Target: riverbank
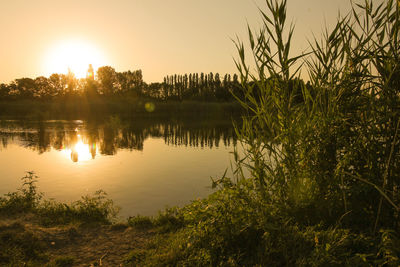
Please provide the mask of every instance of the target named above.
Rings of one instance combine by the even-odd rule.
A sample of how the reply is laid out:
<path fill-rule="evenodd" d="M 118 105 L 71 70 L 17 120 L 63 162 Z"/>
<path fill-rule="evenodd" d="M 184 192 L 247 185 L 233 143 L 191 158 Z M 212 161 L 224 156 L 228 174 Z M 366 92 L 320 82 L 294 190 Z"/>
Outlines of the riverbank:
<path fill-rule="evenodd" d="M 0 198 L 0 266 L 121 266 L 125 266 L 129 257 L 129 253 L 133 250 L 144 248 L 155 235 L 155 230 L 134 227 L 127 222 L 119 222 L 116 218 L 118 210 L 104 192 L 99 191 L 92 195 L 83 197 L 79 200 L 72 203 L 62 203 L 44 198 L 42 193 L 38 192 L 36 186 L 37 178 L 33 172 L 28 172 L 26 176 L 22 178 L 22 187 L 16 191 L 7 194 Z"/>
<path fill-rule="evenodd" d="M 243 111 L 239 103 L 235 102 L 212 102 L 190 101 L 163 101 L 148 99 L 118 98 L 99 98 L 95 99 L 77 98 L 71 99 L 61 99 L 50 101 L 28 100 L 21 100 L 0 102 L 0 117 L 4 118 L 21 119 L 46 120 L 51 119 L 65 119 L 70 120 L 77 119 L 100 118 L 115 115 L 125 118 L 133 118 L 138 116 L 142 117 L 146 116 L 151 117 L 189 117 L 194 116 L 202 118 L 225 118 L 236 117 L 242 113 Z"/>
<path fill-rule="evenodd" d="M 30 172 L 23 179 L 23 186 L 17 191 L 0 198 L 0 266 L 199 266 L 360 266 L 383 265 L 396 266 L 399 262 L 399 241 L 394 231 L 382 230 L 378 233 L 358 232 L 345 227 L 339 221 L 334 228 L 320 224 L 310 225 L 293 221 L 278 208 L 263 201 L 258 195 L 252 194 L 255 185 L 249 180 L 233 184 L 227 179 L 216 180 L 214 186 L 223 185 L 219 190 L 203 200 L 197 200 L 182 208 L 173 208 L 164 210 L 154 217 L 136 216 L 122 222 L 115 220 L 118 210 L 102 191 L 69 204 L 46 199 L 36 190 L 34 173 Z"/>

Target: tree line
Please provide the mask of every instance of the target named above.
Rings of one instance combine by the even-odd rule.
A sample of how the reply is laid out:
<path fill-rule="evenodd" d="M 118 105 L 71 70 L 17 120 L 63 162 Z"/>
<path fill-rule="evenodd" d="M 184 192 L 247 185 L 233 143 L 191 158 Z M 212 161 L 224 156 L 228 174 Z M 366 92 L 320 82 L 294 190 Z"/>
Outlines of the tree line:
<path fill-rule="evenodd" d="M 148 98 L 163 100 L 172 100 L 181 101 L 185 100 L 208 101 L 230 101 L 234 100 L 232 93 L 239 96 L 241 91 L 237 75 L 224 74 L 223 79 L 219 73 L 193 73 L 181 75 L 176 74 L 165 76 L 162 82 L 147 83 L 143 81 L 143 77 L 142 70 L 118 72 L 113 68 L 109 66 L 100 67 L 94 76 L 93 68 L 90 64 L 86 78 L 76 78 L 73 72 L 69 70 L 67 74 L 53 74 L 49 77 L 40 76 L 34 79 L 30 78 L 22 78 L 16 79 L 9 83 L 0 83 L 0 100 L 10 100 L 33 99 L 41 100 L 66 99 L 73 97 L 88 97 L 92 98 L 109 97 L 125 97 Z"/>
<path fill-rule="evenodd" d="M 157 91 L 165 98 L 170 98 L 180 100 L 188 99 L 203 100 L 219 100 L 228 101 L 233 100 L 232 93 L 237 96 L 241 92 L 237 74 L 231 75 L 226 73 L 222 81 L 218 72 L 214 75 L 211 71 L 209 74 L 205 73 L 193 73 L 181 75 L 171 75 L 164 77 L 164 80 L 162 84 L 162 91 Z"/>

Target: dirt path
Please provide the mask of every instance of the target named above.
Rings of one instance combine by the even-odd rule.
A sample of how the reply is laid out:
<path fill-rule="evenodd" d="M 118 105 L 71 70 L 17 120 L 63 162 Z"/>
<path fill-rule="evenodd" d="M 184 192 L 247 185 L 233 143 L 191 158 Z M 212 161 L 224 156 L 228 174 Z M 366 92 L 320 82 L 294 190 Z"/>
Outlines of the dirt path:
<path fill-rule="evenodd" d="M 60 257 L 73 257 L 73 266 L 124 266 L 123 261 L 126 255 L 135 248 L 144 248 L 154 233 L 147 231 L 140 231 L 122 224 L 113 225 L 95 226 L 91 227 L 87 226 L 67 226 L 46 228 L 31 222 L 26 222 L 19 220 L 7 220 L 9 221 L 0 220 L 0 225 L 8 224 L 9 225 L 17 223 L 23 225 L 24 231 L 30 232 L 40 240 L 45 249 L 45 253 L 51 262 Z"/>

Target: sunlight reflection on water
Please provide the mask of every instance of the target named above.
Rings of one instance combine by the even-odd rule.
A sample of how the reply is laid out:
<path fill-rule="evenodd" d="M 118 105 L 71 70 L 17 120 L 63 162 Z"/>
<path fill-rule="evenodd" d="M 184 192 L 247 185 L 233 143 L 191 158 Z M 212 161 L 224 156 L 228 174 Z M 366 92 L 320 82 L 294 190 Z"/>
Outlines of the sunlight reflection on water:
<path fill-rule="evenodd" d="M 0 195 L 20 188 L 20 179 L 27 170 L 34 170 L 39 177 L 39 190 L 45 193 L 46 197 L 54 198 L 61 201 L 75 201 L 83 195 L 102 189 L 106 191 L 116 204 L 122 207 L 121 216 L 137 215 L 154 215 L 166 206 L 184 205 L 194 199 L 205 197 L 212 192 L 210 177 L 219 178 L 230 165 L 231 155 L 235 143 L 233 127 L 226 123 L 210 123 L 206 124 L 166 122 L 135 121 L 131 123 L 116 121 L 109 123 L 95 123 L 66 121 L 36 122 L 0 122 Z"/>
<path fill-rule="evenodd" d="M 72 143 L 72 145 L 68 147 L 63 147 L 61 151 L 66 157 L 70 157 L 73 162 L 80 162 L 87 161 L 93 159 L 95 159 L 97 153 L 99 153 L 97 146 L 94 142 L 90 144 L 86 143 L 83 142 L 81 134 L 79 134 L 78 133 L 76 142 Z"/>

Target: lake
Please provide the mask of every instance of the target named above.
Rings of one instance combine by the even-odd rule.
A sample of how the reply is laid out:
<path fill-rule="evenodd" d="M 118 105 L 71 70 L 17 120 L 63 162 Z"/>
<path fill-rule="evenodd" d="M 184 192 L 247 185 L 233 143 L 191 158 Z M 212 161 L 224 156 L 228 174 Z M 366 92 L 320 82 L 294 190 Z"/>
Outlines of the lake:
<path fill-rule="evenodd" d="M 91 194 L 100 189 L 104 190 L 117 206 L 122 208 L 120 214 L 123 218 L 132 215 L 154 215 L 167 206 L 182 206 L 195 199 L 203 198 L 212 193 L 210 177 L 218 178 L 222 176 L 227 168 L 231 169 L 232 152 L 236 143 L 235 135 L 231 120 L 197 120 L 191 117 L 186 120 L 146 118 L 127 120 L 123 121 L 117 117 L 110 117 L 106 120 L 68 121 L 58 120 L 36 121 L 0 120 L 0 194 L 4 194 L 15 190 L 21 186 L 20 178 L 24 176 L 26 171 L 33 171 L 39 176 L 38 183 L 39 191 L 43 192 L 46 198 L 69 202 L 77 200 L 84 195 Z"/>

